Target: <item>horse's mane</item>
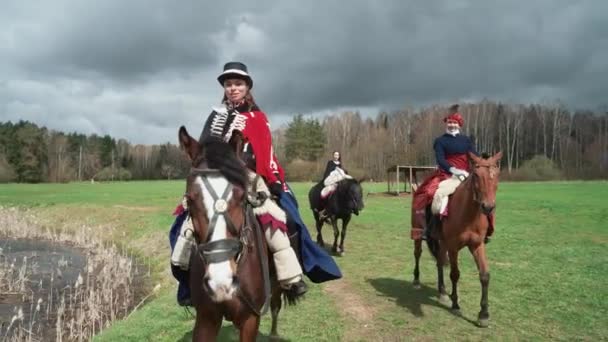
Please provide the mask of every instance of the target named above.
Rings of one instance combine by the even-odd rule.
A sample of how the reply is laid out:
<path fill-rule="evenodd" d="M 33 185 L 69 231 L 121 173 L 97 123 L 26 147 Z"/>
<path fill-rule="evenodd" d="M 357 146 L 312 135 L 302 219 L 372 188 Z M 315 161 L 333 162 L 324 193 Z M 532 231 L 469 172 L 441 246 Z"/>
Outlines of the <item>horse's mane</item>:
<path fill-rule="evenodd" d="M 223 176 L 230 182 L 247 190 L 248 178 L 245 166 L 237 157 L 231 145 L 213 137 L 207 137 L 202 143 L 204 154 L 204 159 L 207 163 L 208 167 L 214 169 L 218 169 Z"/>
<path fill-rule="evenodd" d="M 358 182 L 357 180 L 353 178 L 354 179 L 345 178 L 347 179 L 344 179 L 339 182 L 338 183 L 338 188 L 342 189 L 343 188 L 350 186 L 352 184 L 357 184 Z"/>

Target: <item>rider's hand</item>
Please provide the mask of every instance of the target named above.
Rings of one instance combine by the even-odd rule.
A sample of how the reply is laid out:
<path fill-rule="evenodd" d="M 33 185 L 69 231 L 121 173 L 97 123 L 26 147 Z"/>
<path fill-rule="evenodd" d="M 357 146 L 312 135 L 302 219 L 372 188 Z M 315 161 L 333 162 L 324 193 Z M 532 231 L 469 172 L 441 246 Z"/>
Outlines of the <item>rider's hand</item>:
<path fill-rule="evenodd" d="M 453 167 L 449 167 L 451 168 L 449 170 L 452 175 L 459 176 L 464 176 L 465 178 L 469 176 L 469 174 L 467 171 Z"/>
<path fill-rule="evenodd" d="M 279 197 L 282 192 L 283 194 L 283 185 L 278 181 L 276 182 L 272 183 L 269 186 L 269 191 L 275 196 Z"/>

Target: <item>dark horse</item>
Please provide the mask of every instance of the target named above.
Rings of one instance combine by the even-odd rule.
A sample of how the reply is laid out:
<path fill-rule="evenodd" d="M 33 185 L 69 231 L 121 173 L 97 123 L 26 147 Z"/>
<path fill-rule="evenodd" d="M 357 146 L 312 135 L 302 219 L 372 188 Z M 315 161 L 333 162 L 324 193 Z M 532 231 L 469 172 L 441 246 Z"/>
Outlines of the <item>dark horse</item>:
<path fill-rule="evenodd" d="M 321 231 L 324 221 L 319 218 L 319 211 L 325 207 L 327 215 L 333 227 L 334 233 L 334 241 L 332 251 L 341 255 L 344 253 L 344 241 L 348 224 L 350 222 L 352 214 L 358 215 L 360 211 L 364 208 L 361 183 L 363 179 L 359 180 L 353 179 L 342 179 L 337 185 L 335 192 L 330 195 L 325 201 L 324 206 L 321 199 L 321 191 L 324 186 L 323 182 L 318 183 L 309 190 L 309 203 L 312 210 L 316 225 L 317 233 L 317 243 L 324 248 L 324 243 Z M 338 219 L 342 219 L 342 227 L 340 241 L 340 245 L 338 246 L 339 229 L 337 225 Z"/>
<path fill-rule="evenodd" d="M 190 259 L 190 287 L 192 291 L 192 302 L 196 310 L 196 320 L 193 332 L 193 341 L 215 341 L 224 318 L 232 322 L 239 329 L 241 341 L 255 341 L 258 333 L 260 318 L 267 310 L 270 302 L 272 317 L 271 336 L 277 336 L 277 317 L 282 304 L 281 294 L 292 305 L 297 298 L 281 288 L 277 282 L 267 243 L 252 209 L 254 195 L 247 192 L 249 179 L 244 165 L 235 153 L 235 149 L 242 141 L 234 141 L 229 144 L 219 141 L 208 141 L 200 143 L 189 135 L 183 125 L 179 130 L 180 145 L 193 163 L 187 181 L 186 197 L 194 229 L 196 244 Z M 235 135 L 237 140 L 241 135 Z"/>
<path fill-rule="evenodd" d="M 495 209 L 496 197 L 500 171 L 498 164 L 502 156 L 502 151 L 493 156 L 486 159 L 480 158 L 469 152 L 469 160 L 472 165 L 472 173 L 465 181 L 461 183 L 452 195 L 448 203 L 448 216 L 439 222 L 436 218 L 431 218 L 430 209 L 427 208 L 428 225 L 434 220 L 434 227 L 427 242 L 430 250 L 437 262 L 438 280 L 438 288 L 441 300 L 447 300 L 443 274 L 443 268 L 449 259 L 450 265 L 450 277 L 452 284 L 452 292 L 450 296 L 452 303 L 452 310 L 458 312 L 460 308 L 458 302 L 457 286 L 460 275 L 458 264 L 458 251 L 466 246 L 474 257 L 479 273 L 482 292 L 480 305 L 481 309 L 478 316 L 478 324 L 482 327 L 487 327 L 489 323 L 488 300 L 488 292 L 490 276 L 484 240 L 487 234 L 489 225 L 489 214 Z M 415 253 L 414 285 L 419 287 L 419 260 L 422 250 L 422 239 L 415 239 Z"/>

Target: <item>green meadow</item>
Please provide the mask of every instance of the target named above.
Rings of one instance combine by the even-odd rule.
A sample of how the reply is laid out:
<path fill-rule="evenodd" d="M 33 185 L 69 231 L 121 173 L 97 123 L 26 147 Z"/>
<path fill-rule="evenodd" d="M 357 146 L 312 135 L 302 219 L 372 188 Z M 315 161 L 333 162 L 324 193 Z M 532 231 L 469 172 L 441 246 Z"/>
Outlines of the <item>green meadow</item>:
<path fill-rule="evenodd" d="M 490 327 L 483 329 L 475 326 L 481 293 L 477 270 L 467 248 L 460 252 L 460 315 L 452 314 L 449 304 L 438 301 L 435 264 L 425 246 L 421 262 L 422 289 L 413 289 L 413 243 L 410 239 L 410 196 L 393 197 L 380 194 L 387 187 L 382 183 L 364 183 L 365 210 L 351 221 L 346 239 L 344 257 L 335 257 L 344 275 L 343 279 L 322 284 L 311 284 L 306 298 L 296 306 L 284 308 L 279 318 L 279 332 L 286 341 L 461 340 L 465 341 L 492 340 L 506 341 L 523 340 L 608 340 L 608 182 L 582 182 L 500 183 L 497 201 L 497 228 L 488 250 L 491 278 L 489 291 Z M 125 320 L 117 322 L 97 337 L 97 341 L 189 341 L 194 320 L 191 315 L 177 304 L 175 299 L 176 283 L 169 271 L 168 231 L 173 219 L 171 214 L 184 190 L 184 181 L 158 181 L 152 182 L 79 183 L 61 184 L 0 184 L 0 206 L 26 208 L 51 224 L 59 225 L 67 221 L 80 222 L 103 229 L 105 238 L 124 247 L 151 267 L 150 289 L 160 283 L 161 290 Z M 306 199 L 311 183 L 293 183 L 303 217 L 313 238 L 317 235 Z M 230 323 L 226 321 L 221 332 L 221 341 L 237 341 L 238 337 Z M 266 341 L 270 330 L 270 314 L 263 317 L 259 340 Z M 328 225 L 324 227 L 324 240 L 331 242 L 334 235 Z M 446 275 L 448 291 L 451 283 Z"/>

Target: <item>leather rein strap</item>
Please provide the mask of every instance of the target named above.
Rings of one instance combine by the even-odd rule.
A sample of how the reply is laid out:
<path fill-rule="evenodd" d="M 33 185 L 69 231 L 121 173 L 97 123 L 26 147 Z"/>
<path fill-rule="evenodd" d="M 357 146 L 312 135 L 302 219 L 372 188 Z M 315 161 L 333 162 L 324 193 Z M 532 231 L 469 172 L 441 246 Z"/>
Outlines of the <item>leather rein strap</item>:
<path fill-rule="evenodd" d="M 241 291 L 239 293 L 244 301 L 257 316 L 261 317 L 267 313 L 270 305 L 271 295 L 271 287 L 268 260 L 267 256 L 264 252 L 262 230 L 253 212 L 253 208 L 263 205 L 268 196 L 263 192 L 257 192 L 257 184 L 261 176 L 257 175 L 256 176 L 253 183 L 252 193 L 247 195 L 247 200 L 245 214 L 245 218 L 246 226 L 255 231 L 257 252 L 263 277 L 264 293 L 264 304 L 259 311 Z M 254 198 L 253 194 L 256 194 Z"/>

